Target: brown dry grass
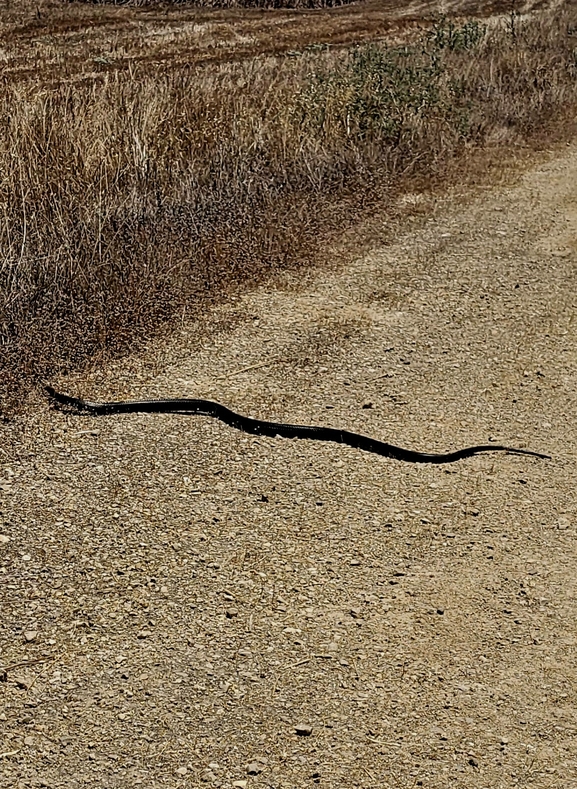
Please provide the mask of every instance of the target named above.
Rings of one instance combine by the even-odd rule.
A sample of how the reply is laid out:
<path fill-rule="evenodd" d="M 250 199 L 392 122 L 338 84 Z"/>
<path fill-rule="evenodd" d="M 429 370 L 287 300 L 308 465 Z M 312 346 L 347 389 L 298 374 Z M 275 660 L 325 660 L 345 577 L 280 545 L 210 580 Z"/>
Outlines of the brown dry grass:
<path fill-rule="evenodd" d="M 182 64 L 207 64 L 251 59 L 258 55 L 285 53 L 312 45 L 327 44 L 334 48 L 382 39 L 397 43 L 411 39 L 438 14 L 438 3 L 432 0 L 372 0 L 326 9 L 201 8 L 191 5 L 160 4 L 152 6 L 104 5 L 56 0 L 9 0 L 0 10 L 0 60 L 3 80 L 40 82 L 52 86 L 62 81 L 95 80 L 108 73 L 128 69 L 138 62 L 139 68 L 153 73 Z M 489 17 L 510 11 L 511 0 L 487 0 L 481 3 L 470 0 L 447 0 L 443 5 L 447 17 Z M 544 4 L 544 0 L 526 0 L 518 6 L 524 12 Z"/>
<path fill-rule="evenodd" d="M 19 394 L 34 381 L 109 353 L 120 353 L 236 286 L 311 254 L 318 233 L 348 223 L 361 203 L 375 201 L 416 173 L 429 181 L 458 156 L 465 171 L 468 151 L 482 145 L 527 142 L 560 116 L 573 113 L 577 102 L 575 39 L 576 11 L 568 10 L 496 27 L 484 36 L 476 22 L 460 27 L 447 22 L 412 47 L 367 46 L 339 53 L 308 49 L 287 58 L 263 58 L 199 71 L 179 64 L 162 74 L 135 67 L 77 85 L 59 84 L 51 88 L 28 81 L 7 82 L 0 96 L 0 242 L 1 356 L 4 403 L 8 392 Z"/>
<path fill-rule="evenodd" d="M 339 7 L 355 0 L 68 0 L 72 2 L 84 2 L 96 5 L 130 6 L 137 7 L 159 7 L 164 8 L 173 6 L 177 7 L 188 6 L 206 8 L 258 8 L 277 9 L 281 8 L 302 9 Z"/>

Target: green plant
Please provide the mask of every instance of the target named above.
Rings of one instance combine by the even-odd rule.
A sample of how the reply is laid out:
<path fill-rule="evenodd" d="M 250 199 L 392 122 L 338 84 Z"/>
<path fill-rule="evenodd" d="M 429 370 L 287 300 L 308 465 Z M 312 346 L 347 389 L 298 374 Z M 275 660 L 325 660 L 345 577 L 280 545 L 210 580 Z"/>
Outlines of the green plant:
<path fill-rule="evenodd" d="M 461 25 L 458 25 L 445 17 L 441 17 L 434 24 L 432 28 L 427 35 L 428 42 L 432 46 L 433 50 L 439 50 L 448 49 L 452 51 L 466 51 L 475 48 L 483 39 L 486 34 L 486 25 L 483 24 L 476 20 L 470 20 Z"/>

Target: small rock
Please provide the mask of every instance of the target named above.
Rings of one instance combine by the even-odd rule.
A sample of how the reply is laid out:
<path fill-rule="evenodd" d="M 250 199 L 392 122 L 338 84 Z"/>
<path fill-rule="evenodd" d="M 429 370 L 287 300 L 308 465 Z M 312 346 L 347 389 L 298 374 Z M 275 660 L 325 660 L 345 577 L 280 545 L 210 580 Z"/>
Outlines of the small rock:
<path fill-rule="evenodd" d="M 31 556 L 30 554 L 24 554 L 26 555 L 22 555 L 22 557 L 21 557 L 23 561 L 30 561 L 32 557 Z"/>
<path fill-rule="evenodd" d="M 570 523 L 569 519 L 565 516 L 561 516 L 558 518 L 557 525 L 558 529 L 563 530 L 569 529 Z"/>
<path fill-rule="evenodd" d="M 181 776 L 183 776 L 187 774 L 188 772 L 188 770 L 186 766 L 180 766 L 176 771 L 177 774 Z"/>
<path fill-rule="evenodd" d="M 360 566 L 361 564 L 361 563 L 358 559 L 354 559 L 350 561 L 350 566 Z"/>
<path fill-rule="evenodd" d="M 233 787 L 235 787 L 235 789 L 246 789 L 248 782 L 247 780 L 240 780 L 233 782 Z"/>
<path fill-rule="evenodd" d="M 478 761 L 474 758 L 470 758 L 468 763 L 473 767 L 478 767 Z"/>
<path fill-rule="evenodd" d="M 28 736 L 24 738 L 24 744 L 28 746 L 33 746 L 34 744 L 34 739 L 32 736 Z"/>
<path fill-rule="evenodd" d="M 220 767 L 219 763 L 214 762 L 210 762 L 208 766 L 210 770 L 219 770 L 220 768 Z"/>
<path fill-rule="evenodd" d="M 226 618 L 231 619 L 237 616 L 238 616 L 238 610 L 235 608 L 230 608 L 226 610 Z"/>
<path fill-rule="evenodd" d="M 151 631 L 147 630 L 142 630 L 137 633 L 137 638 L 140 639 L 145 639 L 151 636 L 152 635 Z"/>
<path fill-rule="evenodd" d="M 247 773 L 250 775 L 258 775 L 261 771 L 262 773 L 262 767 L 257 762 L 253 762 L 248 765 L 247 769 Z"/>
<path fill-rule="evenodd" d="M 24 633 L 24 637 L 26 641 L 26 642 L 30 642 L 34 641 L 37 637 L 38 633 L 37 631 L 27 631 Z"/>
<path fill-rule="evenodd" d="M 302 724 L 295 727 L 295 731 L 298 736 L 310 736 L 312 733 L 312 726 L 303 724 Z"/>
<path fill-rule="evenodd" d="M 349 614 L 350 612 L 351 617 L 355 618 L 355 619 L 359 617 L 362 611 L 358 608 L 354 607 L 352 608 L 351 608 Z"/>
<path fill-rule="evenodd" d="M 367 402 L 362 405 L 362 409 L 372 409 L 373 407 L 373 403 L 371 402 Z"/>
<path fill-rule="evenodd" d="M 5 544 L 10 541 L 10 537 L 6 535 L 0 535 L 0 544 Z"/>
<path fill-rule="evenodd" d="M 168 587 L 164 586 L 163 585 L 160 589 L 161 593 L 164 595 L 168 594 Z"/>

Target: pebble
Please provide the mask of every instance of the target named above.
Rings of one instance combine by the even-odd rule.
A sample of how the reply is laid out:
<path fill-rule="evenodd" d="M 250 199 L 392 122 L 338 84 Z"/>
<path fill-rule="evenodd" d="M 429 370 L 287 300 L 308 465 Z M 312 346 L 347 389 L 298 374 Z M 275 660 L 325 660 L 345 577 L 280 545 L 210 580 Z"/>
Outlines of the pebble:
<path fill-rule="evenodd" d="M 226 611 L 226 616 L 228 619 L 232 619 L 238 615 L 238 610 L 235 608 L 231 608 L 227 610 Z"/>
<path fill-rule="evenodd" d="M 557 525 L 558 529 L 563 530 L 569 529 L 570 523 L 569 519 L 565 516 L 561 516 L 558 518 Z"/>
<path fill-rule="evenodd" d="M 177 774 L 183 776 L 187 774 L 189 772 L 188 771 L 187 767 L 183 766 L 181 766 L 176 770 Z"/>
<path fill-rule="evenodd" d="M 303 724 L 295 726 L 295 731 L 298 736 L 310 736 L 312 733 L 312 726 Z"/>
<path fill-rule="evenodd" d="M 0 535 L 0 544 L 5 544 L 10 541 L 10 537 L 6 535 Z"/>
<path fill-rule="evenodd" d="M 250 775 L 258 775 L 261 771 L 262 773 L 262 767 L 257 762 L 253 762 L 248 765 L 247 769 L 247 773 Z"/>
<path fill-rule="evenodd" d="M 233 782 L 233 787 L 235 787 L 235 789 L 246 789 L 248 782 L 247 780 L 240 780 Z"/>
<path fill-rule="evenodd" d="M 39 632 L 35 631 L 25 631 L 24 635 L 26 642 L 31 642 L 35 640 Z"/>
<path fill-rule="evenodd" d="M 24 738 L 24 744 L 28 746 L 30 746 L 34 745 L 34 739 L 32 736 L 28 736 Z"/>

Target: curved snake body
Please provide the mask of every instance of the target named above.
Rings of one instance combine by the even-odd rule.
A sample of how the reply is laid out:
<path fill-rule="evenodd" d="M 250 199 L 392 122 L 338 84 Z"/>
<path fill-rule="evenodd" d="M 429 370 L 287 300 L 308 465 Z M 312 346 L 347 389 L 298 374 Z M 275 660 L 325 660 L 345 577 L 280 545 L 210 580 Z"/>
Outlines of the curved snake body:
<path fill-rule="evenodd" d="M 58 392 L 46 385 L 46 392 L 60 405 L 67 406 L 83 413 L 94 415 L 107 415 L 143 412 L 148 413 L 166 413 L 189 414 L 213 417 L 232 427 L 247 433 L 260 436 L 307 439 L 336 442 L 369 452 L 406 462 L 440 464 L 454 462 L 480 453 L 497 451 L 532 456 L 544 459 L 551 459 L 548 455 L 527 450 L 497 445 L 477 445 L 446 453 L 438 454 L 427 453 L 406 449 L 350 431 L 324 427 L 307 426 L 273 422 L 246 417 L 235 412 L 219 403 L 202 399 L 177 399 L 107 402 L 95 403 L 76 398 Z"/>

